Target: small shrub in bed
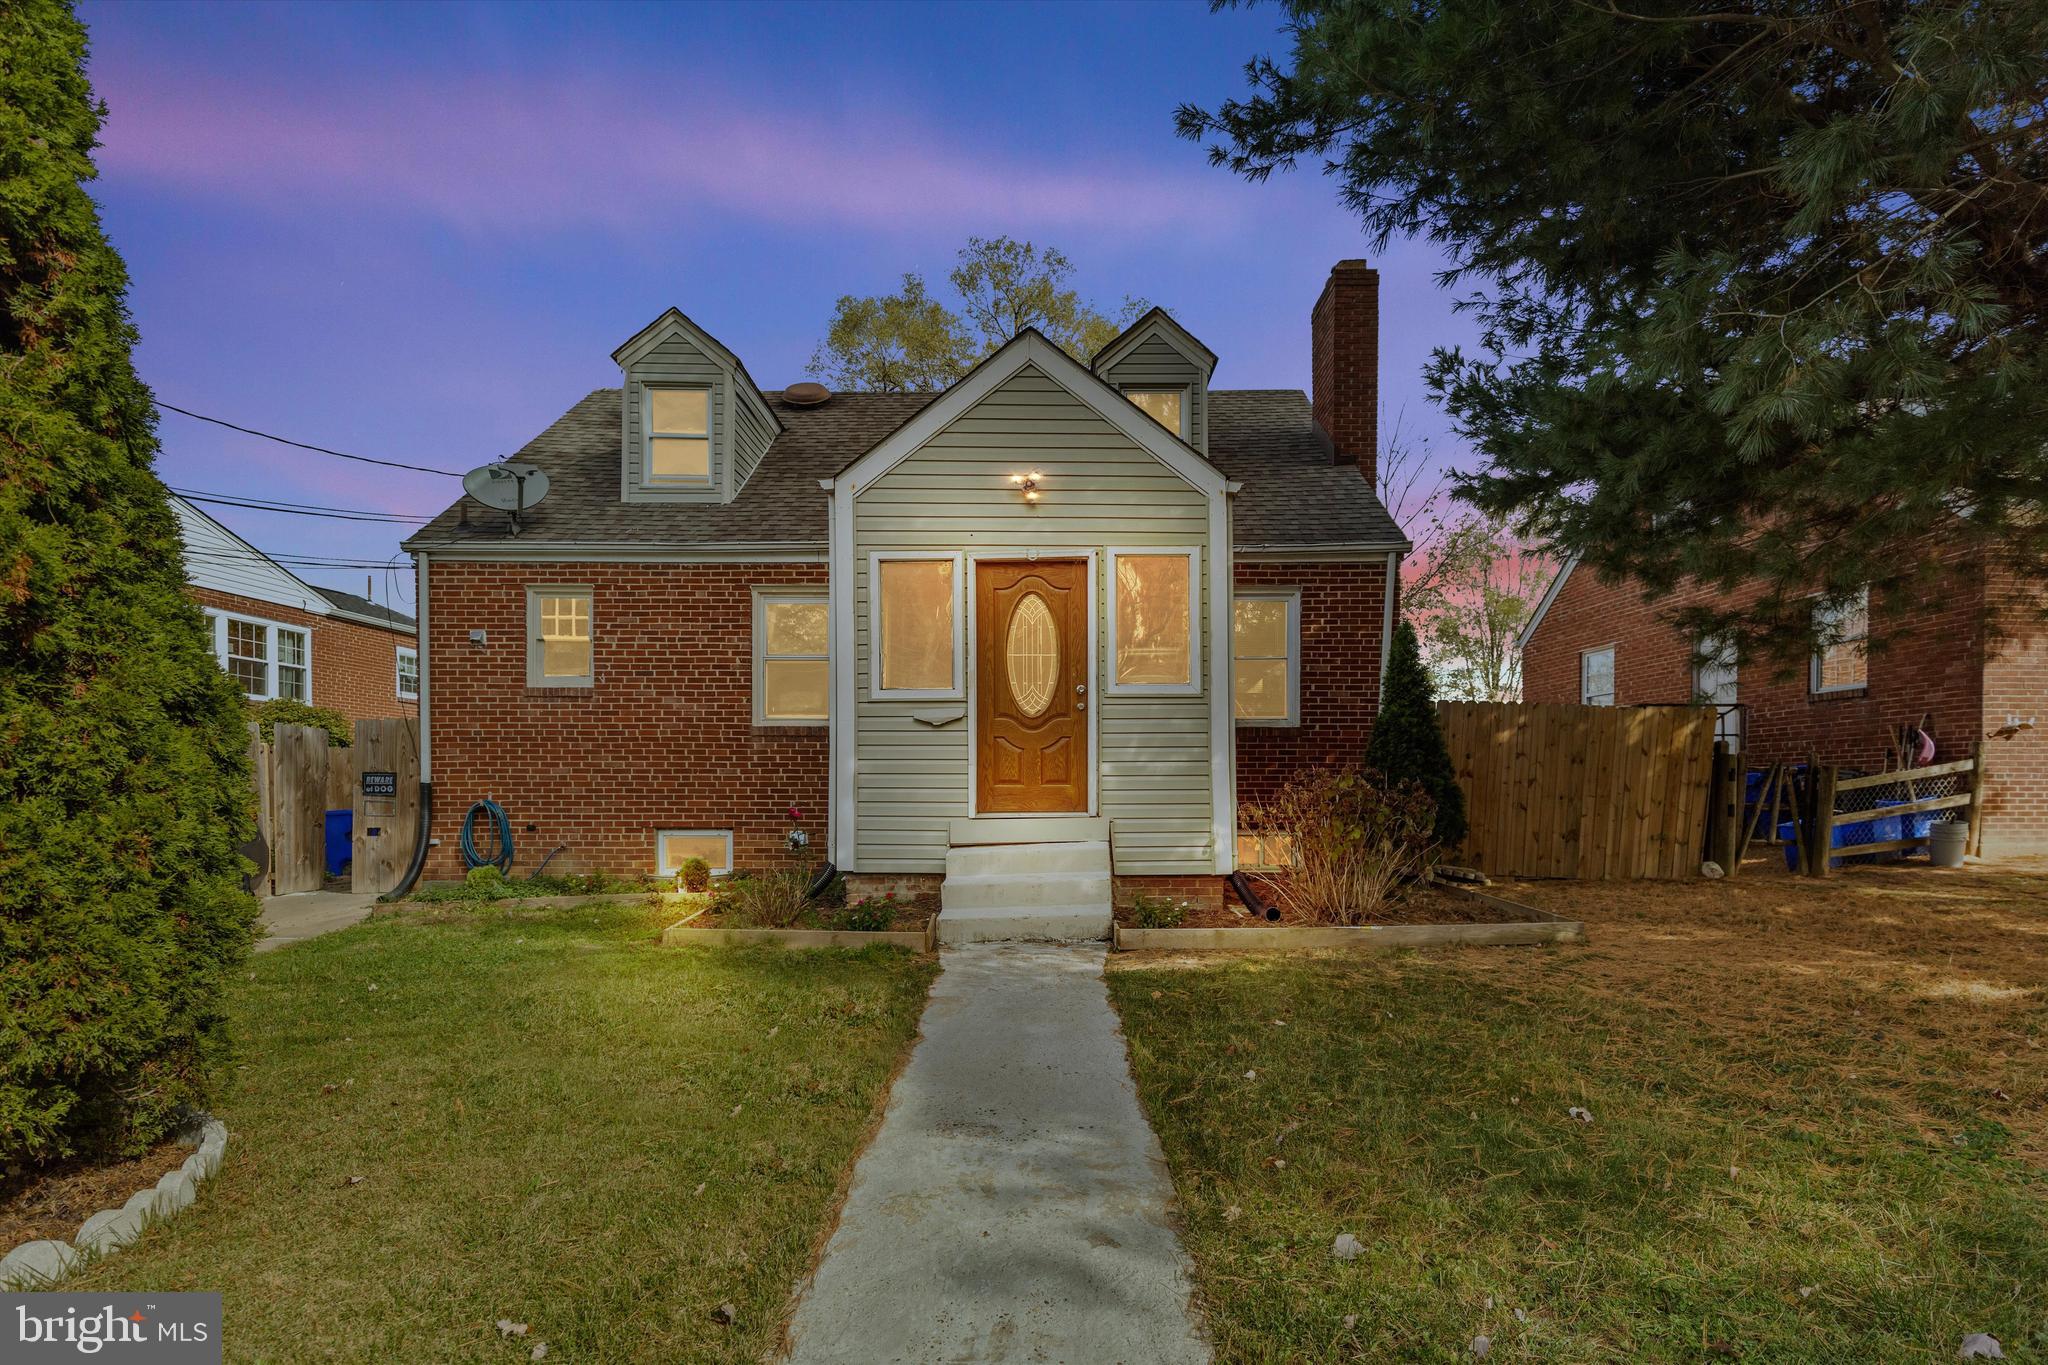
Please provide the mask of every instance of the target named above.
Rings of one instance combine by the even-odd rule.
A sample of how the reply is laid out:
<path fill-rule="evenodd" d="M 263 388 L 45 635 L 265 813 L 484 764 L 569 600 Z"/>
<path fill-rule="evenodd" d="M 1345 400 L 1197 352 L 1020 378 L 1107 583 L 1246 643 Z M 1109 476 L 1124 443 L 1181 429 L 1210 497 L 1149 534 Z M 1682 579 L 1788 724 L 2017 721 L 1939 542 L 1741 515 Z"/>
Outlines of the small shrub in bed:
<path fill-rule="evenodd" d="M 710 881 L 710 870 L 708 862 L 703 857 L 690 857 L 683 862 L 680 869 L 680 880 L 683 891 L 694 893 L 701 893 L 709 889 Z"/>
<path fill-rule="evenodd" d="M 495 895 L 505 880 L 502 870 L 494 865 L 486 864 L 469 869 L 465 876 L 465 887 L 471 891 L 485 895 Z"/>
<path fill-rule="evenodd" d="M 1436 805 L 1419 783 L 1388 784 L 1370 770 L 1309 769 L 1294 776 L 1269 803 L 1245 809 L 1244 818 L 1254 833 L 1285 838 L 1293 854 L 1293 866 L 1283 874 L 1258 874 L 1276 901 L 1298 921 L 1314 924 L 1354 925 L 1364 923 L 1427 873 L 1436 848 L 1432 833 L 1436 817 Z"/>
<path fill-rule="evenodd" d="M 1176 901 L 1170 898 L 1138 894 L 1133 901 L 1133 912 L 1138 928 L 1159 929 L 1180 927 L 1186 919 L 1188 908 L 1187 901 Z"/>
<path fill-rule="evenodd" d="M 835 912 L 832 918 L 833 926 L 838 929 L 863 932 L 882 932 L 892 928 L 897 907 L 892 892 L 881 897 L 867 897 L 851 902 Z"/>
<path fill-rule="evenodd" d="M 738 928 L 788 928 L 796 924 L 806 913 L 808 904 L 805 894 L 809 879 L 806 874 L 794 871 L 773 871 L 730 878 L 719 894 L 718 909 Z"/>
<path fill-rule="evenodd" d="M 1382 774 L 1389 787 L 1412 781 L 1420 785 L 1433 802 L 1433 841 L 1444 850 L 1455 850 L 1468 833 L 1465 803 L 1438 719 L 1432 683 L 1421 658 L 1413 627 L 1404 620 L 1391 643 L 1382 698 L 1365 755 L 1366 765 Z"/>

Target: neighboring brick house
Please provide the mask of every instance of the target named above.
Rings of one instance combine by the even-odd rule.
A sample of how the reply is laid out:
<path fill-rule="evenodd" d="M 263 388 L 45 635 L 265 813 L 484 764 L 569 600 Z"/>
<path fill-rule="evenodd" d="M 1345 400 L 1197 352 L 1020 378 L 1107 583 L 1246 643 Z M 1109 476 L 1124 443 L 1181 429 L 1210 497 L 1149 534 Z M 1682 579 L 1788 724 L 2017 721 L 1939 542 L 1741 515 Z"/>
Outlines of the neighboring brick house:
<path fill-rule="evenodd" d="M 1667 614 L 1695 599 L 1685 591 L 1648 603 L 1632 583 L 1609 583 L 1570 560 L 1554 580 L 1522 634 L 1524 698 L 1529 701 L 1634 704 L 1712 700 L 1724 706 L 1723 732 L 1753 766 L 1808 758 L 1879 770 L 1897 727 L 1930 717 L 1939 759 L 1965 757 L 1978 739 L 1984 741 L 1987 778 L 1983 848 L 1988 856 L 2048 851 L 2048 676 L 2048 642 L 2035 618 L 2039 600 L 2008 576 L 1957 563 L 1931 607 L 1915 606 L 1909 620 L 1888 619 L 1884 600 L 1857 603 L 1842 615 L 1839 644 L 1792 670 L 1763 663 L 1734 667 L 1671 626 Z M 1864 650 L 1873 621 L 1884 646 Z"/>
<path fill-rule="evenodd" d="M 337 711 L 352 720 L 415 716 L 418 712 L 418 634 L 412 618 L 361 596 L 307 584 L 184 498 L 171 497 L 182 528 L 188 595 L 202 606 L 212 627 L 215 655 L 253 703 L 284 697 Z"/>
<path fill-rule="evenodd" d="M 1309 327 L 1316 393 L 1210 389 L 1216 355 L 1157 308 L 1083 365 L 1028 331 L 938 396 L 759 389 L 729 349 L 673 308 L 614 352 L 622 384 L 592 392 L 514 457 L 546 472 L 551 490 L 519 520 L 464 499 L 406 542 L 418 561 L 426 696 L 422 774 L 435 788 L 429 879 L 461 874 L 455 832 L 473 802 L 490 796 L 510 814 L 522 868 L 560 847 L 552 866 L 663 875 L 694 854 L 722 870 L 828 859 L 863 885 L 936 885 L 977 844 L 1104 842 L 1118 882 L 1214 895 L 1237 862 L 1237 809 L 1306 764 L 1360 761 L 1376 705 L 1405 538 L 1374 495 L 1378 275 L 1359 261 L 1334 268 Z M 810 842 L 793 856 L 784 841 L 794 825 Z"/>

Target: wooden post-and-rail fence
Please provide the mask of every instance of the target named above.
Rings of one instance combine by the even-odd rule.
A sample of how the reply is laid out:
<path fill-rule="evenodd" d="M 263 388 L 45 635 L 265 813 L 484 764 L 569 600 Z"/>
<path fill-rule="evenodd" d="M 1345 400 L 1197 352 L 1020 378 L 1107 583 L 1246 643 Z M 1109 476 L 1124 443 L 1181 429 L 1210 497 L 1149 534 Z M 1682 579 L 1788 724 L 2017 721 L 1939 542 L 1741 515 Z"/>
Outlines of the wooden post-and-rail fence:
<path fill-rule="evenodd" d="M 1712 706 L 1616 707 L 1521 703 L 1441 702 L 1437 711 L 1466 803 L 1470 833 L 1455 859 L 1490 875 L 1582 879 L 1670 879 L 1697 875 L 1707 843 L 1708 819 L 1716 784 L 1716 713 Z"/>
<path fill-rule="evenodd" d="M 249 851 L 259 869 L 250 886 L 260 896 L 319 890 L 325 883 L 327 811 L 353 809 L 351 890 L 381 894 L 394 888 L 410 860 L 416 836 L 418 804 L 418 722 L 412 719 L 357 721 L 353 747 L 332 747 L 325 729 L 277 723 L 267 743 L 253 721 L 248 728 L 258 822 L 257 846 Z"/>

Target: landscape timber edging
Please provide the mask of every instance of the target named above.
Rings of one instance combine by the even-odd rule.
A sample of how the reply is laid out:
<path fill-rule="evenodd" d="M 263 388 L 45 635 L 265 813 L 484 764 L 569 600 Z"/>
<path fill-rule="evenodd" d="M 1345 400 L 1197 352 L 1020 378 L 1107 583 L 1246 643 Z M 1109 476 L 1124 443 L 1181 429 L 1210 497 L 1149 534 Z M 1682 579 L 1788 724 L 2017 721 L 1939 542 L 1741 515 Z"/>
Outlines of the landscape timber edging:
<path fill-rule="evenodd" d="M 207 1117 L 187 1133 L 196 1133 L 195 1150 L 178 1168 L 165 1174 L 153 1185 L 137 1191 L 120 1207 L 101 1210 L 86 1219 L 70 1243 L 47 1238 L 26 1242 L 0 1257 L 0 1290 L 30 1292 L 54 1286 L 79 1267 L 134 1243 L 147 1227 L 170 1218 L 196 1201 L 199 1186 L 217 1172 L 223 1162 L 229 1134 L 224 1123 Z"/>
<path fill-rule="evenodd" d="M 792 928 L 689 928 L 690 923 L 702 914 L 702 910 L 664 929 L 660 940 L 664 946 L 692 945 L 711 946 L 764 943 L 778 943 L 791 948 L 857 948 L 876 944 L 909 948 L 915 951 L 931 951 L 936 945 L 937 915 L 929 916 L 922 928 L 911 930 L 869 931 Z"/>
<path fill-rule="evenodd" d="M 1113 925 L 1112 944 L 1116 950 L 1164 949 L 1186 951 L 1318 950 L 1335 948 L 1373 950 L 1450 945 L 1513 946 L 1585 942 L 1584 923 L 1501 897 L 1440 881 L 1437 889 L 1479 901 L 1519 919 L 1477 923 L 1316 926 L 1249 925 L 1244 927 L 1143 929 Z"/>

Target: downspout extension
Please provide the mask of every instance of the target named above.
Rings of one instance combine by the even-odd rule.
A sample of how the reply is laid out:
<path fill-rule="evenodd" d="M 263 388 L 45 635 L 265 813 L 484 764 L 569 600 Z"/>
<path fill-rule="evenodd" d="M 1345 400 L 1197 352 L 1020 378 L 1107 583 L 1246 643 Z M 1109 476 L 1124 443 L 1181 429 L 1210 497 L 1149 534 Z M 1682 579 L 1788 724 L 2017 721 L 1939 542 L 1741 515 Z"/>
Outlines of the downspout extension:
<path fill-rule="evenodd" d="M 1401 555 L 1400 551 L 1390 551 L 1387 556 L 1386 579 L 1383 597 L 1383 621 L 1379 676 L 1379 695 L 1383 701 L 1387 669 L 1390 657 L 1392 635 L 1396 618 L 1396 600 L 1399 583 L 1399 570 Z"/>
<path fill-rule="evenodd" d="M 388 894 L 389 899 L 402 899 L 409 894 L 421 875 L 428 852 L 432 810 L 432 782 L 421 782 L 420 787 L 419 816 L 414 853 L 399 885 Z"/>

